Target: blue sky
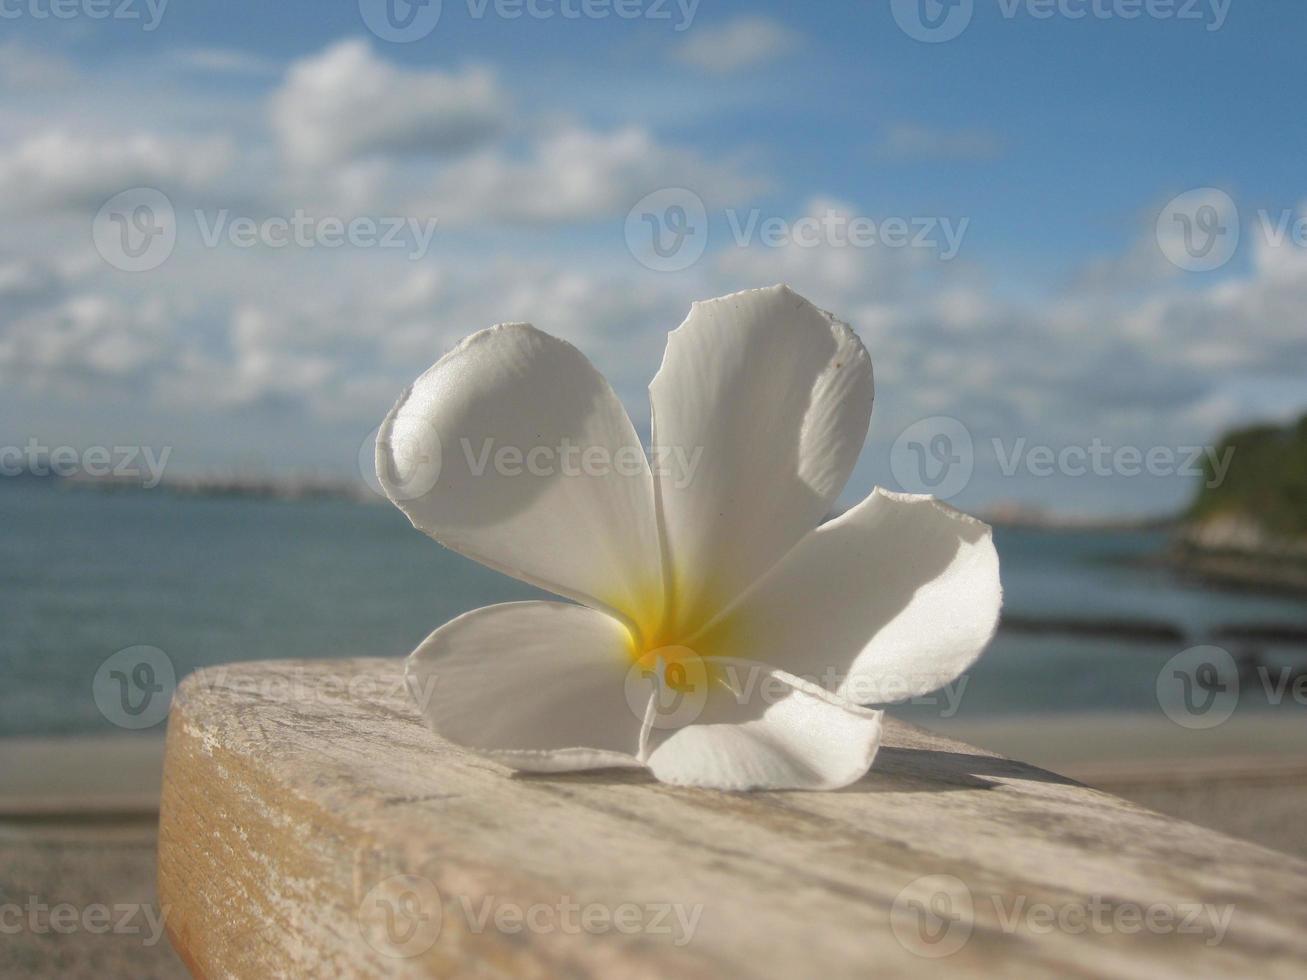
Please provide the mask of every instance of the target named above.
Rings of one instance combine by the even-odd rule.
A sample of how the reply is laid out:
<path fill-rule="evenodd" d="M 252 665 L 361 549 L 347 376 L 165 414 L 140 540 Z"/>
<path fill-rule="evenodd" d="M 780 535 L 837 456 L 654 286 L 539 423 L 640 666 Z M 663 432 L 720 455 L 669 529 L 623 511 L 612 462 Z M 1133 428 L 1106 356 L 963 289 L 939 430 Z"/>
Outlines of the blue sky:
<path fill-rule="evenodd" d="M 902 477 L 903 432 L 925 419 L 959 419 L 972 437 L 975 467 L 954 501 L 974 508 L 1012 501 L 1062 512 L 1138 514 L 1176 506 L 1194 489 L 1184 473 L 1037 476 L 1024 462 L 1008 475 L 997 463 L 1020 447 L 1134 446 L 1183 452 L 1238 421 L 1307 409 L 1306 263 L 1297 245 L 1267 242 L 1258 214 L 1295 219 L 1303 199 L 1302 52 L 1307 8 L 1291 2 L 977 1 L 960 36 L 938 44 L 910 38 L 888 2 L 758 3 L 629 1 L 634 19 L 565 17 L 554 0 L 515 20 L 446 0 L 433 31 L 407 44 L 370 34 L 358 3 L 167 3 L 157 23 L 90 16 L 96 0 L 76 0 L 67 19 L 48 18 L 49 0 L 7 0 L 0 8 L 0 400 L 7 443 L 172 445 L 174 467 L 353 472 L 358 448 L 401 388 L 461 336 L 498 320 L 529 319 L 578 343 L 612 379 L 639 425 L 648 421 L 643 388 L 660 360 L 662 338 L 695 299 L 782 280 L 854 324 L 877 363 L 878 396 L 871 436 L 847 497 Z M 258 222 L 304 209 L 320 218 L 437 221 L 422 255 L 368 246 L 248 248 L 203 234 L 219 214 Z M 177 245 L 156 268 L 126 272 L 92 246 L 97 213 L 116 193 L 144 187 L 162 192 L 175 214 Z M 647 268 L 629 248 L 628 215 L 648 193 L 684 186 L 704 202 L 708 233 L 702 258 L 673 272 Z M 927 246 L 735 242 L 731 229 L 752 217 L 788 228 L 805 215 L 848 223 L 899 218 L 913 228 L 962 228 L 955 258 Z M 1243 233 L 1229 260 L 1201 272 L 1180 267 L 1155 229 L 1175 196 L 1207 187 L 1180 207 L 1234 221 Z M 124 9 L 152 18 L 144 0 Z"/>

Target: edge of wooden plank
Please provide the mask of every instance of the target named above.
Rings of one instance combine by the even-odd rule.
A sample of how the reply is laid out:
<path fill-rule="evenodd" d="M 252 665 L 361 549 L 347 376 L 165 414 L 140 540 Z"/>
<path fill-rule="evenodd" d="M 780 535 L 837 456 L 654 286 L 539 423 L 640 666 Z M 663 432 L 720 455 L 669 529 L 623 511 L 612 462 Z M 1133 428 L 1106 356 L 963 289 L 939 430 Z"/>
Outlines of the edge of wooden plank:
<path fill-rule="evenodd" d="M 723 939 L 673 949 L 642 936 L 516 935 L 469 931 L 456 915 L 444 914 L 436 943 L 412 956 L 392 956 L 369 944 L 360 909 L 374 889 L 406 874 L 435 883 L 439 896 L 513 895 L 521 905 L 550 901 L 567 872 L 546 861 L 512 860 L 514 841 L 499 841 L 492 827 L 463 849 L 443 835 L 442 819 L 457 829 L 470 813 L 491 821 L 494 809 L 459 794 L 520 796 L 522 804 L 548 808 L 553 827 L 566 827 L 569 812 L 599 828 L 622 824 L 634 806 L 666 807 L 669 817 L 650 821 L 651 832 L 673 836 L 685 821 L 752 832 L 785 850 L 783 872 L 826 857 L 811 836 L 836 849 L 852 870 L 881 869 L 886 880 L 840 879 L 840 868 L 820 867 L 756 918 L 777 933 L 787 930 L 788 913 L 808 906 L 835 920 L 805 932 L 814 957 L 840 952 L 819 948 L 823 940 L 866 951 L 888 972 L 929 971 L 940 962 L 911 955 L 893 940 L 892 903 L 912 881 L 957 872 L 982 896 L 1018 887 L 1030 899 L 1065 897 L 1078 881 L 1107 882 L 1110 860 L 1095 829 L 1118 821 L 1126 833 L 1151 839 L 1121 842 L 1121 894 L 1227 897 L 1242 906 L 1237 942 L 1211 954 L 1211 963 L 1234 969 L 1261 951 L 1269 968 L 1307 956 L 1307 944 L 1292 917 L 1307 912 L 1307 863 L 1147 811 L 1054 774 L 895 722 L 861 798 L 850 794 L 717 794 L 650 784 L 636 772 L 516 779 L 430 735 L 407 700 L 393 660 L 235 665 L 194 674 L 181 686 L 169 724 L 160 837 L 159 896 L 171 906 L 169 937 L 195 974 L 254 975 L 274 971 L 414 976 L 446 975 L 468 969 L 516 975 L 708 976 L 741 965 Z M 994 968 L 1068 969 L 1090 946 L 1056 935 L 1047 943 L 1001 930 L 977 908 L 972 942 L 944 962 L 953 972 Z M 1096 962 L 1079 966 L 1086 973 L 1151 972 L 1193 972 L 1193 951 L 1156 935 L 1131 944 L 1115 936 L 1092 946 Z M 727 866 L 681 877 L 721 904 L 732 874 L 741 874 L 738 902 L 775 897 L 776 870 L 748 854 L 706 850 L 690 856 Z M 1009 847 L 1014 837 L 1003 821 L 1029 820 L 1035 855 L 973 855 L 990 839 Z M 769 939 L 747 913 L 719 909 L 723 935 L 733 931 L 765 946 Z M 527 846 L 549 846 L 548 827 L 533 839 L 519 817 L 509 821 Z M 1076 852 L 1075 807 L 1084 812 L 1084 854 Z M 997 827 L 962 823 L 972 806 L 975 819 L 991 809 Z M 949 828 L 976 841 L 931 839 L 931 829 Z M 1039 863 L 1049 854 L 1065 859 L 1064 875 Z M 860 932 L 847 911 L 874 913 Z M 351 690 L 359 678 L 379 680 L 379 690 Z M 620 864 L 622 859 L 596 842 L 594 853 Z M 321 741 L 321 766 L 303 750 Z M 867 966 L 835 957 L 853 975 Z M 1211 850 L 1227 854 L 1232 867 L 1223 869 Z M 338 724 L 343 737 L 335 743 L 323 737 Z M 780 953 L 755 972 L 783 965 Z M 859 824 L 870 813 L 885 826 Z M 648 852 L 665 857 L 673 842 Z"/>

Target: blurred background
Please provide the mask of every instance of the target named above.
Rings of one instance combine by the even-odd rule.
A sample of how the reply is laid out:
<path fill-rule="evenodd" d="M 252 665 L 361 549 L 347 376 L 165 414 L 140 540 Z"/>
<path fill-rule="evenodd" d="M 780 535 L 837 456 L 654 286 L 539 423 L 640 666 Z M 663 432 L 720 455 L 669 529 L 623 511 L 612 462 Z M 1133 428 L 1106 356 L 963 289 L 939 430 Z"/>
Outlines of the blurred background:
<path fill-rule="evenodd" d="M 149 896 L 148 840 L 169 693 L 190 670 L 235 659 L 403 655 L 455 613 L 533 591 L 436 547 L 377 495 L 371 465 L 374 431 L 402 388 L 464 335 L 499 321 L 527 320 L 578 345 L 608 377 L 647 439 L 647 384 L 692 300 L 783 281 L 856 327 L 874 360 L 878 397 L 867 444 L 841 505 L 856 503 L 875 485 L 934 494 L 995 523 L 1007 598 L 1004 623 L 989 655 L 945 693 L 893 709 L 906 718 L 1093 782 L 1175 814 L 1300 853 L 1307 782 L 1307 238 L 1299 116 L 1307 9 L 1294 4 L 892 0 L 795 5 L 725 0 L 362 0 L 321 3 L 14 0 L 0 7 L 0 795 L 0 882 L 18 895 L 114 882 Z M 94 845 L 65 825 L 98 821 Z"/>

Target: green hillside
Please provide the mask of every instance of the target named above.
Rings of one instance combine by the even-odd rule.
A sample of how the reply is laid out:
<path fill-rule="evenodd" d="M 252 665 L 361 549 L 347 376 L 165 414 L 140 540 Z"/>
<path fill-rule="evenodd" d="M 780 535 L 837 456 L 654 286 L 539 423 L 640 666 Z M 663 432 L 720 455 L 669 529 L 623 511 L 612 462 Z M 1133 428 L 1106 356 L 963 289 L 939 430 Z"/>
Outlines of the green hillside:
<path fill-rule="evenodd" d="M 1221 441 L 1216 458 L 1222 458 L 1229 446 L 1234 450 L 1228 473 L 1219 486 L 1211 487 L 1214 472 L 1208 459 L 1204 482 L 1186 516 L 1190 523 L 1201 525 L 1216 518 L 1234 517 L 1254 523 L 1268 536 L 1291 538 L 1307 538 L 1307 414 L 1290 426 L 1258 425 L 1228 433 Z"/>

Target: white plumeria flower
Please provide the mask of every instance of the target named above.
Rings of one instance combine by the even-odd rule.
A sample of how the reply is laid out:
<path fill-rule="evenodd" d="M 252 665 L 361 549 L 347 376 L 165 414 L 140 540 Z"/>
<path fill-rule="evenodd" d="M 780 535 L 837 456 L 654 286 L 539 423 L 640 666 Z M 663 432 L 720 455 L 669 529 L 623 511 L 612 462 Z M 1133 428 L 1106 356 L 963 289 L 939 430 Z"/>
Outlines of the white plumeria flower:
<path fill-rule="evenodd" d="M 427 721 L 442 737 L 517 770 L 543 772 L 645 765 L 662 782 L 727 789 L 837 789 L 865 775 L 879 746 L 882 713 L 858 705 L 906 699 L 938 689 L 972 665 L 992 636 L 1002 600 L 990 528 L 927 497 L 875 491 L 860 504 L 819 528 L 850 474 L 865 438 L 874 396 L 871 360 L 853 331 L 782 285 L 696 303 L 685 322 L 670 334 L 662 366 L 650 386 L 653 444 L 694 467 L 651 466 L 623 407 L 607 382 L 577 349 L 526 324 L 504 324 L 473 334 L 405 390 L 379 431 L 376 462 L 381 485 L 414 525 L 454 551 L 577 603 L 534 601 L 495 605 L 465 613 L 432 633 L 407 660 L 408 678 Z"/>

